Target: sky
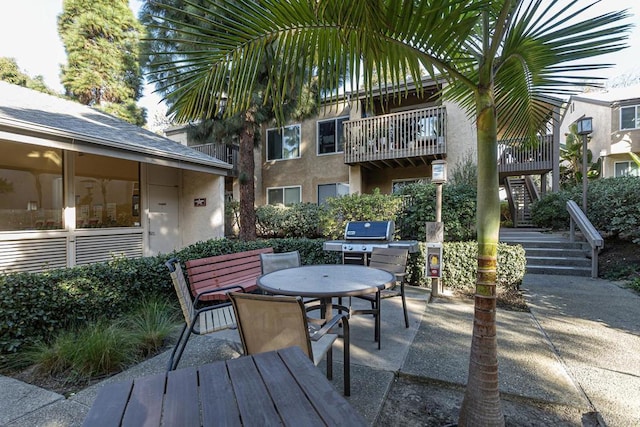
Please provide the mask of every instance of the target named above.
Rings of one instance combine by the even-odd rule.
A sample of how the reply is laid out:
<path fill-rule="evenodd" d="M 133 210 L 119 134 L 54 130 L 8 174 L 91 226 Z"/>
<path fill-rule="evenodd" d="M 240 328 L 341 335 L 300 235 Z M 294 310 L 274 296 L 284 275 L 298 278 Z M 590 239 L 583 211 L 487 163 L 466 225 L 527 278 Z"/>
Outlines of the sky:
<path fill-rule="evenodd" d="M 3 0 L 0 9 L 0 57 L 10 57 L 15 58 L 19 67 L 30 76 L 42 75 L 47 85 L 58 92 L 64 92 L 59 80 L 59 65 L 66 62 L 65 51 L 58 35 L 56 19 L 61 12 L 63 0 Z M 636 25 L 628 41 L 631 47 L 602 59 L 602 62 L 617 64 L 614 68 L 597 72 L 603 77 L 610 78 L 623 74 L 635 73 L 640 75 L 640 66 L 636 65 L 640 56 L 640 0 L 603 0 L 594 8 L 594 13 L 603 13 L 611 10 L 628 8 L 633 15 L 632 20 Z M 149 110 L 148 117 L 152 117 L 155 110 L 159 108 L 160 98 L 152 93 L 152 88 L 147 86 L 144 95 L 139 104 Z M 129 4 L 136 17 L 143 0 L 129 0 Z M 594 0 L 581 0 L 586 6 Z"/>

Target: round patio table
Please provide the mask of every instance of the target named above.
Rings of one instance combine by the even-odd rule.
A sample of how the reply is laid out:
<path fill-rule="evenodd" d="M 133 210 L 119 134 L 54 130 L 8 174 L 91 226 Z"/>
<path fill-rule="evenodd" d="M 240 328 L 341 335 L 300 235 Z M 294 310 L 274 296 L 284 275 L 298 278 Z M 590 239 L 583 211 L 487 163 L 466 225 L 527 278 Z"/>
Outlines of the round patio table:
<path fill-rule="evenodd" d="M 280 295 L 297 296 L 320 299 L 325 308 L 324 318 L 331 319 L 334 306 L 331 299 L 335 297 L 341 298 L 376 293 L 378 313 L 373 313 L 375 317 L 376 337 L 379 344 L 380 318 L 380 291 L 393 285 L 396 279 L 394 275 L 386 271 L 361 265 L 341 264 L 323 264 L 321 265 L 309 265 L 278 270 L 259 277 L 257 283 L 259 288 L 268 293 Z M 337 304 L 337 310 L 350 312 L 349 308 Z"/>

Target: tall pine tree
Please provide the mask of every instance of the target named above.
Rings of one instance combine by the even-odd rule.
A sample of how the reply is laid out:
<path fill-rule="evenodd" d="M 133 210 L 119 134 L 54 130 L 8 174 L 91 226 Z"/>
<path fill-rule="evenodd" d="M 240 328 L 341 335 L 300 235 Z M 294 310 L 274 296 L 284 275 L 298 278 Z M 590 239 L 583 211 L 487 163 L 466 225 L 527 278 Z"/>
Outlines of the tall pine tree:
<path fill-rule="evenodd" d="M 135 104 L 142 94 L 142 79 L 139 61 L 140 40 L 143 34 L 143 28 L 128 6 L 128 0 L 64 0 L 62 13 L 58 17 L 58 30 L 67 54 L 67 64 L 61 67 L 61 80 L 67 96 L 84 104 L 95 107 L 129 122 L 141 126 L 146 122 L 146 111 Z"/>
<path fill-rule="evenodd" d="M 251 101 L 246 107 L 232 115 L 224 114 L 224 106 L 235 101 L 234 97 L 225 91 L 213 92 L 198 101 L 203 107 L 203 111 L 196 114 L 190 114 L 191 105 L 185 105 L 179 97 L 169 97 L 165 99 L 171 113 L 178 122 L 195 123 L 189 138 L 196 138 L 200 143 L 223 142 L 236 144 L 239 148 L 238 176 L 240 195 L 240 240 L 256 240 L 255 191 L 255 166 L 254 151 L 261 139 L 261 126 L 266 123 L 274 123 L 275 115 L 272 100 L 266 88 L 267 70 L 279 60 L 274 46 L 268 46 L 266 55 L 257 74 L 257 83 L 252 92 Z M 210 10 L 224 11 L 227 1 L 211 0 L 195 0 L 188 2 L 181 0 L 149 0 L 144 3 L 139 16 L 140 20 L 146 27 L 149 37 L 144 46 L 145 67 L 151 82 L 155 84 L 157 92 L 164 95 L 189 89 L 189 72 L 197 72 L 200 67 L 208 67 L 207 63 L 194 64 L 188 72 L 173 65 L 186 55 L 194 54 L 206 56 L 209 52 L 203 45 L 209 37 L 207 30 L 215 24 L 207 21 Z M 285 90 L 282 114 L 285 119 L 301 119 L 316 113 L 317 107 L 314 83 L 297 90 Z M 301 73 L 302 67 L 296 71 Z"/>

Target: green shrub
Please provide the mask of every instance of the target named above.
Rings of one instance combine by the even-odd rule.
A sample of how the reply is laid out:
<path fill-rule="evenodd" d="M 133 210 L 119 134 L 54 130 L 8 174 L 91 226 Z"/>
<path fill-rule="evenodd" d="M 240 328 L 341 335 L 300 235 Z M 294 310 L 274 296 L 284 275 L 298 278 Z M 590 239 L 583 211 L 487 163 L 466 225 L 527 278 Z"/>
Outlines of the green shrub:
<path fill-rule="evenodd" d="M 83 326 L 77 330 L 66 330 L 57 335 L 49 346 L 40 342 L 24 353 L 24 357 L 36 365 L 40 372 L 52 375 L 68 372 L 74 380 L 86 380 L 120 371 L 135 361 L 137 352 L 135 336 L 128 330 L 117 324 L 110 324 L 105 320 Z"/>
<path fill-rule="evenodd" d="M 90 322 L 99 318 L 112 319 L 120 316 L 142 300 L 144 296 L 153 293 L 162 293 L 173 296 L 173 286 L 164 266 L 165 256 L 133 259 L 119 258 L 111 261 L 70 268 L 57 269 L 41 273 L 22 273 L 0 275 L 0 353 L 9 353 L 17 351 L 20 346 L 48 340 L 59 331 L 78 325 Z"/>
<path fill-rule="evenodd" d="M 175 294 L 171 280 L 164 262 L 171 256 L 176 256 L 182 261 L 272 246 L 276 252 L 299 250 L 304 264 L 340 263 L 340 253 L 323 251 L 323 239 L 286 239 L 267 239 L 248 242 L 229 239 L 212 239 L 191 245 L 173 254 L 133 259 L 120 258 L 107 262 L 69 268 L 58 269 L 40 273 L 21 273 L 0 275 L 0 354 L 14 353 L 27 346 L 41 342 L 48 343 L 61 331 L 73 327 L 90 323 L 98 319 L 115 319 L 129 312 L 151 295 L 162 295 L 175 302 Z"/>
<path fill-rule="evenodd" d="M 606 178 L 589 182 L 588 193 L 588 217 L 593 224 L 602 234 L 640 242 L 640 177 L 621 177 L 619 178 Z"/>
<path fill-rule="evenodd" d="M 477 192 L 475 187 L 467 184 L 444 184 L 443 189 L 441 214 L 444 225 L 445 241 L 465 241 L 475 237 L 476 197 Z M 421 241 L 425 241 L 426 236 L 425 231 L 426 223 L 435 221 L 436 186 L 432 184 L 418 184 L 409 184 L 401 189 L 400 195 L 404 198 L 403 208 L 399 213 L 396 222 L 402 239 L 413 239 Z"/>
<path fill-rule="evenodd" d="M 607 236 L 618 237 L 640 243 L 640 177 L 621 177 L 591 180 L 588 185 L 587 200 L 587 216 L 597 230 Z M 536 226 L 557 229 L 568 229 L 570 222 L 569 215 L 566 208 L 566 201 L 573 200 L 582 208 L 582 188 L 579 186 L 566 189 L 556 193 L 548 194 L 532 205 L 532 220 Z"/>
<path fill-rule="evenodd" d="M 119 318 L 135 309 L 149 297 L 158 295 L 175 302 L 173 286 L 164 262 L 171 256 L 176 256 L 182 261 L 273 246 L 275 252 L 299 250 L 303 264 L 328 264 L 341 262 L 341 252 L 323 251 L 323 239 L 287 238 L 283 239 L 264 239 L 250 242 L 228 239 L 212 239 L 191 245 L 173 254 L 134 259 L 119 258 L 108 262 L 38 273 L 21 273 L 0 275 L 0 354 L 11 354 L 38 343 L 48 344 L 63 331 L 93 323 L 99 319 L 106 321 Z M 444 246 L 444 273 L 445 285 L 454 287 L 474 284 L 476 267 L 475 243 L 459 243 L 460 247 L 448 242 Z M 501 286 L 516 287 L 524 273 L 524 253 L 505 245 L 499 245 L 498 281 Z M 151 353 L 159 345 L 170 322 L 165 316 L 161 303 L 151 303 L 145 316 L 136 315 L 141 322 L 140 329 L 147 331 L 144 348 Z M 424 287 L 424 244 L 420 244 L 421 252 L 409 255 L 407 283 Z M 134 331 L 138 326 L 127 328 Z"/>
<path fill-rule="evenodd" d="M 569 190 L 564 190 L 556 193 L 549 193 L 544 196 L 538 201 L 533 203 L 531 207 L 531 218 L 534 224 L 539 227 L 557 230 L 569 229 L 569 222 L 570 218 L 566 206 L 567 201 L 573 199 L 573 191 Z"/>
<path fill-rule="evenodd" d="M 395 220 L 400 209 L 402 201 L 402 198 L 395 195 L 382 195 L 377 187 L 372 194 L 354 194 L 333 198 L 327 199 L 327 207 L 322 212 L 321 219 L 323 235 L 330 239 L 338 239 L 343 238 L 346 223 L 350 221 L 382 221 Z"/>
<path fill-rule="evenodd" d="M 175 329 L 179 325 L 183 323 L 177 303 L 171 303 L 166 297 L 158 296 L 152 296 L 146 299 L 137 307 L 132 312 L 127 314 L 120 322 L 122 328 L 129 329 L 134 336 L 136 343 L 136 347 L 143 357 L 157 353 L 164 345 L 166 340 Z"/>
<path fill-rule="evenodd" d="M 477 242 L 445 242 L 443 249 L 443 285 L 453 289 L 475 289 L 477 273 Z M 517 289 L 521 283 L 525 273 L 526 265 L 525 250 L 519 245 L 511 245 L 500 243 L 498 249 L 497 282 L 498 287 L 506 289 Z"/>
<path fill-rule="evenodd" d="M 260 206 L 256 209 L 257 231 L 259 236 L 268 238 L 273 237 L 285 238 L 292 237 L 300 237 L 315 238 L 320 236 L 320 230 L 319 226 L 320 222 L 321 214 L 324 208 L 313 203 L 300 203 L 289 206 L 282 206 L 266 205 Z"/>

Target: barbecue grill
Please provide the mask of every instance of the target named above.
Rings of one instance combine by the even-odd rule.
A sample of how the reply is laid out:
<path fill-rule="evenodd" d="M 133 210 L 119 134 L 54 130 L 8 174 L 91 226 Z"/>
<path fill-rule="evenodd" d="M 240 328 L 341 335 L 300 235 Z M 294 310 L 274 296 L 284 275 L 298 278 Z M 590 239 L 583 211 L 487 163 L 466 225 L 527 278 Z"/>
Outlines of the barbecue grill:
<path fill-rule="evenodd" d="M 370 255 L 374 247 L 388 248 L 389 247 L 398 247 L 408 249 L 409 253 L 416 253 L 419 249 L 418 241 L 414 240 L 393 240 L 393 236 L 395 229 L 395 225 L 393 221 L 351 221 L 346 224 L 344 236 L 344 240 L 332 240 L 324 242 L 323 247 L 324 251 L 338 251 L 342 252 L 344 264 L 357 264 L 368 265 Z"/>

